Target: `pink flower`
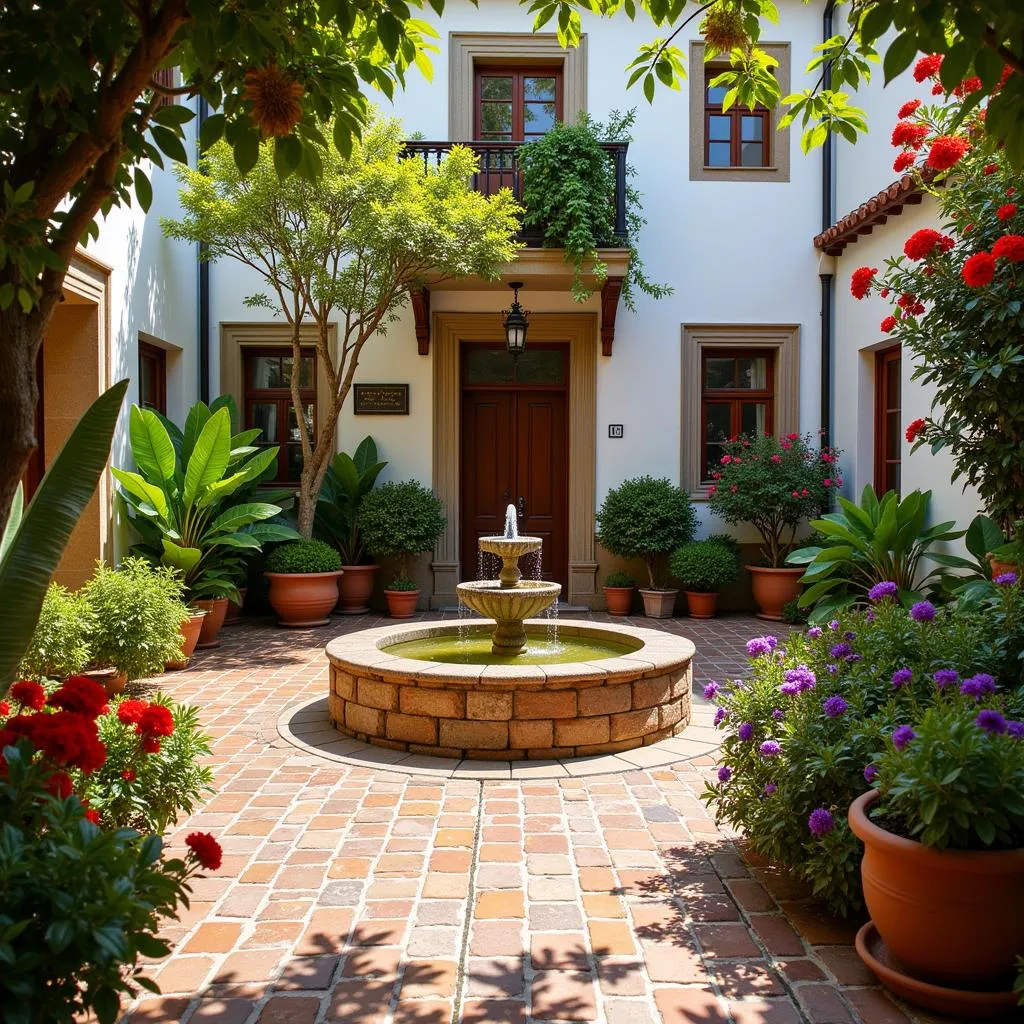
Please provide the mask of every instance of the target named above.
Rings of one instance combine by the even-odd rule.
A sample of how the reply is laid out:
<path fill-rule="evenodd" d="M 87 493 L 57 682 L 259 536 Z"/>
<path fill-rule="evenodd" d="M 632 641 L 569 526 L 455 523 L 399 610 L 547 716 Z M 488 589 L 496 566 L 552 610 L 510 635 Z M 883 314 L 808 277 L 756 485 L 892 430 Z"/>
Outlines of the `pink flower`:
<path fill-rule="evenodd" d="M 801 492 L 801 496 L 806 497 L 810 494 L 807 488 L 803 488 Z"/>
<path fill-rule="evenodd" d="M 823 481 L 823 486 L 827 488 L 831 486 L 832 482 L 830 478 L 825 478 Z"/>
<path fill-rule="evenodd" d="M 732 461 L 732 457 L 727 454 L 722 457 L 719 464 L 725 465 L 729 465 Z"/>
<path fill-rule="evenodd" d="M 732 493 L 736 493 L 738 489 L 738 485 L 734 484 L 730 486 L 730 490 Z"/>
<path fill-rule="evenodd" d="M 780 443 L 780 447 L 784 450 L 789 450 L 792 448 L 792 444 L 784 441 Z"/>
<path fill-rule="evenodd" d="M 777 464 L 781 462 L 781 456 L 778 454 L 773 454 L 771 457 L 771 462 Z"/>

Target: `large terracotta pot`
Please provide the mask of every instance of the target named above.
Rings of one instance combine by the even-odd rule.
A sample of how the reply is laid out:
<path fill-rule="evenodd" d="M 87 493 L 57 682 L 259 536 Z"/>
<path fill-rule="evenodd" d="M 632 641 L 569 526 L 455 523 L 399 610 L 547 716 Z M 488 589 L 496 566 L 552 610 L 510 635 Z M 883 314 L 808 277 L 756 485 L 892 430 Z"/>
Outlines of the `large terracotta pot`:
<path fill-rule="evenodd" d="M 122 693 L 127 685 L 127 676 L 115 668 L 107 667 L 108 668 L 88 669 L 78 674 L 87 678 L 103 686 L 106 691 L 108 697 L 113 697 Z"/>
<path fill-rule="evenodd" d="M 339 570 L 320 573 L 282 573 L 264 572 L 269 584 L 269 600 L 279 618 L 279 625 L 290 627 L 309 627 L 329 624 L 329 616 L 338 599 L 338 581 L 343 573 Z"/>
<path fill-rule="evenodd" d="M 241 599 L 241 603 L 237 603 L 229 599 L 228 601 L 227 612 L 223 624 L 225 626 L 237 624 L 240 620 L 247 593 L 247 587 L 238 587 Z"/>
<path fill-rule="evenodd" d="M 413 617 L 421 593 L 419 589 L 413 591 L 399 590 L 390 590 L 386 589 L 384 593 L 387 601 L 389 613 L 392 618 L 404 619 Z"/>
<path fill-rule="evenodd" d="M 851 829 L 866 845 L 861 870 L 863 891 L 869 913 L 890 953 L 917 979 L 965 988 L 985 986 L 1013 973 L 1014 959 L 1024 948 L 1024 848 L 1001 851 L 939 851 L 881 829 L 868 818 L 868 810 L 879 798 L 878 790 L 871 790 L 853 801 L 848 816 Z"/>
<path fill-rule="evenodd" d="M 375 576 L 379 566 L 374 565 L 354 565 L 342 567 L 343 574 L 338 583 L 338 601 L 334 610 L 339 613 L 349 615 L 363 614 L 369 611 L 369 600 L 373 591 Z"/>
<path fill-rule="evenodd" d="M 640 592 L 644 602 L 645 616 L 655 618 L 665 618 L 672 617 L 674 613 L 675 603 L 678 593 L 678 589 L 656 589 L 656 590 L 641 588 Z"/>
<path fill-rule="evenodd" d="M 196 649 L 209 649 L 219 646 L 218 635 L 224 623 L 229 603 L 227 598 L 215 598 L 213 599 L 201 599 L 193 602 L 195 607 L 205 610 L 207 613 L 203 620 Z"/>
<path fill-rule="evenodd" d="M 207 614 L 205 610 L 190 608 L 190 617 L 181 623 L 180 628 L 182 636 L 182 647 L 183 655 L 181 660 L 165 662 L 165 669 L 183 669 L 187 666 L 199 640 L 202 625 Z"/>
<path fill-rule="evenodd" d="M 801 568 L 771 568 L 749 565 L 745 567 L 751 576 L 753 595 L 759 609 L 757 614 L 759 618 L 775 621 L 782 621 L 782 608 L 788 602 L 797 598 L 802 590 L 801 578 L 805 570 Z"/>
<path fill-rule="evenodd" d="M 701 619 L 709 619 L 715 616 L 719 596 L 717 592 L 699 592 L 685 591 L 690 617 Z"/>
<path fill-rule="evenodd" d="M 608 614 L 624 616 L 630 614 L 632 606 L 634 587 L 615 587 L 603 586 L 603 591 L 606 601 Z"/>

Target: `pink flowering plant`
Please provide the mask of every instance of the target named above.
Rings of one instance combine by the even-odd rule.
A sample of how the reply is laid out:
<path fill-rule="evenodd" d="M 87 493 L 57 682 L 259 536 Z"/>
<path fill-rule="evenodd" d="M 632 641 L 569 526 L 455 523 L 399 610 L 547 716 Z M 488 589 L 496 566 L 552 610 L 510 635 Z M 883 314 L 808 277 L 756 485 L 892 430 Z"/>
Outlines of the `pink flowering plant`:
<path fill-rule="evenodd" d="M 761 556 L 766 566 L 780 568 L 794 544 L 797 529 L 802 522 L 825 511 L 829 506 L 833 494 L 844 484 L 838 462 L 840 453 L 836 448 L 814 446 L 811 436 L 790 433 L 778 438 L 768 435 L 744 435 L 724 444 L 725 453 L 712 473 L 713 482 L 708 489 L 708 503 L 712 512 L 731 525 L 750 522 L 759 533 L 762 541 Z"/>
<path fill-rule="evenodd" d="M 893 305 L 879 329 L 914 355 L 914 378 L 935 388 L 931 414 L 908 423 L 905 436 L 915 450 L 927 444 L 933 452 L 948 448 L 954 461 L 954 476 L 977 488 L 989 513 L 1008 535 L 1015 520 L 1024 518 L 1024 268 L 1024 175 L 987 135 L 978 79 L 949 83 L 939 57 L 919 60 L 915 78 L 938 99 L 910 100 L 901 109 L 892 142 L 900 151 L 894 169 L 908 172 L 935 201 L 937 226 L 916 230 L 906 240 L 902 255 L 887 260 L 884 270 L 864 265 L 853 273 L 849 287 L 858 300 L 876 292 Z"/>

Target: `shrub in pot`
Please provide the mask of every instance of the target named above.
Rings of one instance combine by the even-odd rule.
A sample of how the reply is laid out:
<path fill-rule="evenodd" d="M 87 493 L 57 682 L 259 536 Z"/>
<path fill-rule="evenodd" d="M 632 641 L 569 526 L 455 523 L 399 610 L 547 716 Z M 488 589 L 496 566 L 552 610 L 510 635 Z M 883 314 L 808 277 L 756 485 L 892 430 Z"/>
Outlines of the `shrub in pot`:
<path fill-rule="evenodd" d="M 39 618 L 29 646 L 18 668 L 21 678 L 36 679 L 43 677 L 61 679 L 81 672 L 90 660 L 89 638 L 94 628 L 94 614 L 84 594 L 72 592 L 57 583 L 51 583 L 46 592 Z"/>
<path fill-rule="evenodd" d="M 329 614 L 337 602 L 338 579 L 341 575 L 341 557 L 336 549 L 323 541 L 312 539 L 301 539 L 276 547 L 266 558 L 264 575 L 270 583 L 268 598 L 279 618 L 279 625 L 293 627 L 326 625 L 329 621 Z"/>
<path fill-rule="evenodd" d="M 810 436 L 791 433 L 781 438 L 764 435 L 746 435 L 722 444 L 723 455 L 711 475 L 714 482 L 708 488 L 709 509 L 730 525 L 750 522 L 761 536 L 761 565 L 748 565 L 760 617 L 780 621 L 783 604 L 799 595 L 802 570 L 784 566 L 786 557 L 792 549 L 799 523 L 829 507 L 831 496 L 843 483 L 838 465 L 839 452 L 833 448 L 812 446 Z"/>
<path fill-rule="evenodd" d="M 636 579 L 626 571 L 616 571 L 608 575 L 602 587 L 609 614 L 618 615 L 629 615 L 631 610 L 633 595 L 636 585 Z"/>
<path fill-rule="evenodd" d="M 681 583 L 687 598 L 690 616 L 696 618 L 713 618 L 715 613 L 719 591 L 737 578 L 739 573 L 739 560 L 729 546 L 712 539 L 686 543 L 675 550 L 670 557 L 670 571 Z"/>
<path fill-rule="evenodd" d="M 610 554 L 624 558 L 642 558 L 647 569 L 649 587 L 641 589 L 647 615 L 653 617 L 670 617 L 678 591 L 659 585 L 657 570 L 663 557 L 692 538 L 696 528 L 696 515 L 688 494 L 668 480 L 642 476 L 625 481 L 609 492 L 596 516 L 598 527 L 597 539 Z"/>
<path fill-rule="evenodd" d="M 442 503 L 430 489 L 415 481 L 388 483 L 364 496 L 359 515 L 359 525 L 367 549 L 376 557 L 399 557 L 400 570 L 385 590 L 390 614 L 397 618 L 411 618 L 421 593 L 409 574 L 408 560 L 410 556 L 431 551 L 444 531 L 447 522 Z"/>

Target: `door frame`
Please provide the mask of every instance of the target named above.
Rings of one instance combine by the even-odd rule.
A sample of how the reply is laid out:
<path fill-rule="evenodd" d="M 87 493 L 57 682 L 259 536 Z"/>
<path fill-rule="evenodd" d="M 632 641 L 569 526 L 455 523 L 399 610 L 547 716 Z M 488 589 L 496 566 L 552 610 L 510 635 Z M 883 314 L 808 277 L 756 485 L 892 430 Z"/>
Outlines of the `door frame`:
<path fill-rule="evenodd" d="M 596 493 L 596 401 L 598 322 L 597 313 L 532 313 L 530 320 L 530 341 L 569 343 L 568 419 L 570 472 L 568 506 L 568 603 L 597 607 L 595 527 Z M 432 316 L 432 357 L 434 365 L 434 451 L 433 474 L 434 489 L 446 507 L 448 525 L 434 549 L 432 609 L 457 604 L 456 585 L 460 578 L 461 524 L 460 493 L 461 433 L 461 399 L 460 354 L 462 341 L 504 343 L 504 329 L 500 314 L 437 312 Z"/>

